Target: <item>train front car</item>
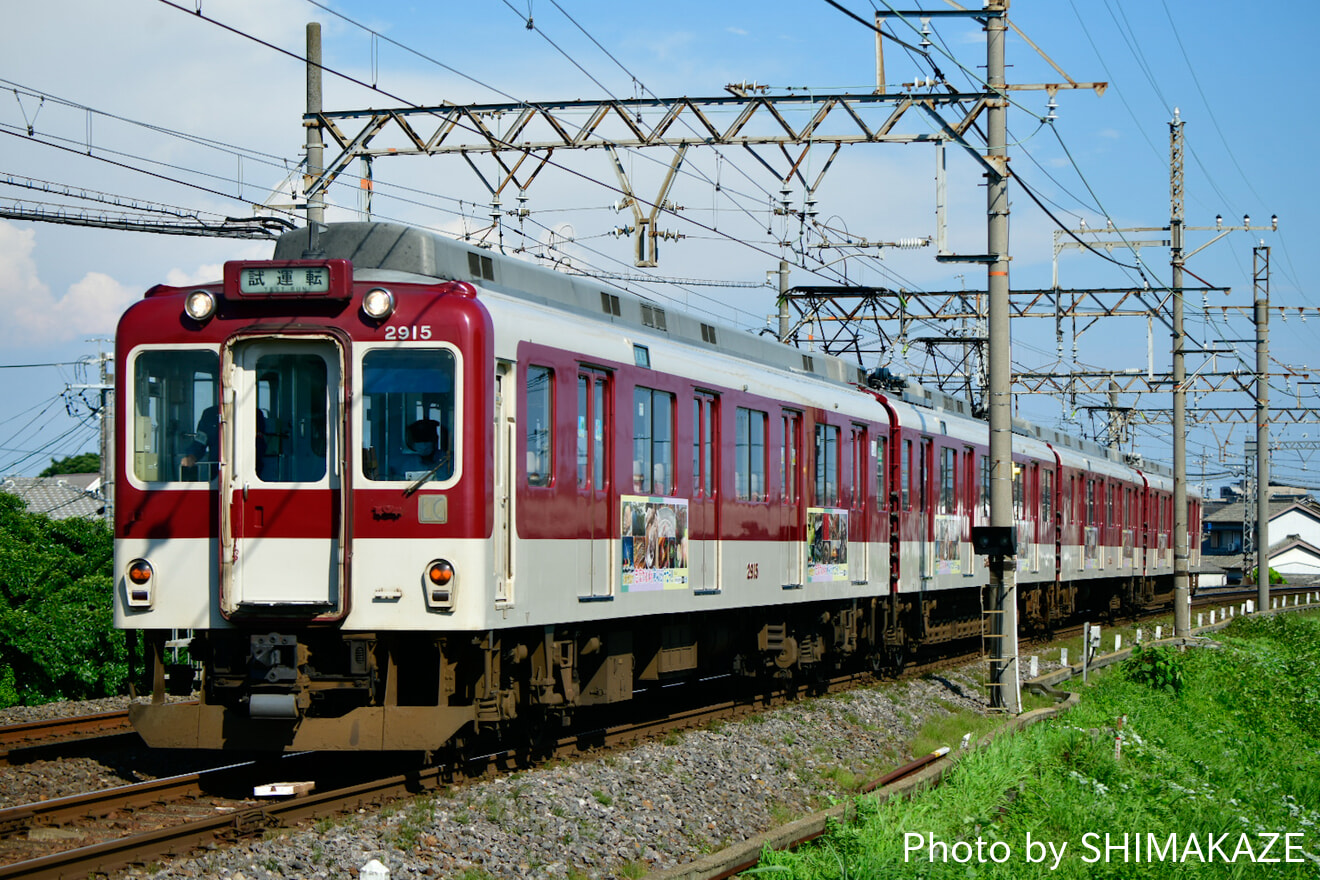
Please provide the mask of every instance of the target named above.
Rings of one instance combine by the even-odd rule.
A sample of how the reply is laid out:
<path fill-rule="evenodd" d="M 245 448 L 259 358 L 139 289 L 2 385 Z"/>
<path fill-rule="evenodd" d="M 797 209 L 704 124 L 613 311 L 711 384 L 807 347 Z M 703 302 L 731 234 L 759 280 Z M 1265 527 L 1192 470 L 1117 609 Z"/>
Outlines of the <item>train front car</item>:
<path fill-rule="evenodd" d="M 362 228 L 353 237 L 353 260 L 305 257 L 306 234 L 284 236 L 272 261 L 227 262 L 222 283 L 183 288 L 155 287 L 121 319 L 117 339 L 116 625 L 146 633 L 147 668 L 154 670 L 153 701 L 132 709 L 133 723 L 151 746 L 254 749 L 431 749 L 442 745 L 474 717 L 471 699 L 450 699 L 457 684 L 445 675 L 443 632 L 454 629 L 462 590 L 484 588 L 490 567 L 492 378 L 491 319 L 470 285 L 383 268 L 407 241 Z M 170 637 L 191 630 L 188 652 L 203 671 L 199 703 L 165 702 L 165 655 Z"/>

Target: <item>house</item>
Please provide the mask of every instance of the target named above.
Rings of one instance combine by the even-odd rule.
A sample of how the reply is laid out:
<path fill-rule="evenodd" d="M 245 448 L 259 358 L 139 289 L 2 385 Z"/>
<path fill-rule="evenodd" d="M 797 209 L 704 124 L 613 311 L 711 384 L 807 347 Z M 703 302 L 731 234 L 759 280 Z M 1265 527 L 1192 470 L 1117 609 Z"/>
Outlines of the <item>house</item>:
<path fill-rule="evenodd" d="M 24 502 L 29 512 L 46 515 L 56 520 L 75 517 L 100 518 L 105 516 L 105 501 L 100 492 L 100 475 L 94 474 L 68 474 L 49 477 L 27 477 L 13 476 L 0 479 L 0 490 L 19 496 Z"/>
<path fill-rule="evenodd" d="M 1281 487 L 1270 487 L 1268 534 L 1270 567 L 1291 580 L 1320 575 L 1320 505 L 1304 490 Z M 1227 493 L 1230 500 L 1208 501 L 1203 505 L 1202 564 L 1198 572 L 1201 584 L 1208 586 L 1242 581 L 1244 576 L 1243 543 L 1244 516 L 1254 521 L 1257 513 L 1255 504 L 1248 505 Z"/>

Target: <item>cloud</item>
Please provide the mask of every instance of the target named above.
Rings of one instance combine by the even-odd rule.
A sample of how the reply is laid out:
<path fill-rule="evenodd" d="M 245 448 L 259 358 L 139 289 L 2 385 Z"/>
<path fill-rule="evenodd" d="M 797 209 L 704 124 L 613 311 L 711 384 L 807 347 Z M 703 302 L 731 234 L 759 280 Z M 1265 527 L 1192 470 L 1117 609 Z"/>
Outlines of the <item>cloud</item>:
<path fill-rule="evenodd" d="M 39 277 L 35 258 L 36 240 L 35 231 L 22 229 L 8 223 L 0 223 L 0 313 L 8 317 L 0 323 L 0 338 L 8 347 L 31 348 L 80 339 L 92 335 L 111 335 L 123 310 L 136 298 L 137 293 L 104 273 L 91 271 L 57 297 Z"/>
<path fill-rule="evenodd" d="M 223 267 L 219 264 L 208 264 L 199 266 L 194 271 L 190 272 L 177 268 L 168 271 L 164 283 L 170 286 L 181 287 L 213 283 L 222 279 L 223 275 Z M 257 258 L 266 259 L 270 254 L 266 254 Z"/>

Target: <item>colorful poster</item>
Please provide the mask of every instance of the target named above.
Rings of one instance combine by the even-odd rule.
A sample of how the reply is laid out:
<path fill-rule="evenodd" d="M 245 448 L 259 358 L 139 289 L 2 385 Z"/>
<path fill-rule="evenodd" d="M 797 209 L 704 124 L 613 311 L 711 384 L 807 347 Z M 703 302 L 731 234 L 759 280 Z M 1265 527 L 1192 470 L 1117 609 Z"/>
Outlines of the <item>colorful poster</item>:
<path fill-rule="evenodd" d="M 849 580 L 847 560 L 848 542 L 848 515 L 847 510 L 819 508 L 807 508 L 807 581 L 812 582 L 845 582 Z"/>
<path fill-rule="evenodd" d="M 1086 569 L 1098 568 L 1098 527 L 1084 527 L 1084 557 Z"/>
<path fill-rule="evenodd" d="M 936 553 L 935 551 L 936 570 L 939 575 L 960 574 L 964 571 L 961 551 L 964 517 L 957 515 L 937 514 L 934 519 Z"/>
<path fill-rule="evenodd" d="M 622 574 L 620 583 L 622 592 L 634 592 L 688 588 L 688 503 L 686 499 L 625 495 L 621 497 Z"/>

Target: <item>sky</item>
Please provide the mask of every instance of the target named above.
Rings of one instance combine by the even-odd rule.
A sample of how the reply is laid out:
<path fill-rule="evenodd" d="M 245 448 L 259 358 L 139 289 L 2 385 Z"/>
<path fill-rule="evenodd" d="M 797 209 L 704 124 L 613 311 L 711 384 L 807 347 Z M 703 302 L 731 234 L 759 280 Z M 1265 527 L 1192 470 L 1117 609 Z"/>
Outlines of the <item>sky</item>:
<path fill-rule="evenodd" d="M 325 110 L 579 99 L 724 96 L 729 83 L 754 83 L 771 95 L 869 93 L 876 89 L 875 34 L 858 20 L 891 10 L 887 29 L 919 52 L 885 43 L 885 93 L 977 90 L 986 62 L 982 26 L 968 19 L 930 18 L 926 35 L 917 9 L 948 10 L 944 2 L 901 5 L 866 0 L 637 4 L 535 0 L 446 3 L 280 0 L 50 0 L 8 5 L 0 49 L 0 209 L 97 214 L 148 205 L 217 223 L 273 201 L 304 156 L 305 25 L 322 22 Z M 1251 305 L 1254 247 L 1269 246 L 1271 304 L 1295 309 L 1270 321 L 1272 403 L 1314 405 L 1320 313 L 1310 287 L 1320 253 L 1305 244 L 1316 227 L 1317 188 L 1308 155 L 1318 122 L 1304 107 L 1316 76 L 1309 60 L 1320 8 L 1292 0 L 1259 11 L 1219 0 L 1016 0 L 1007 45 L 1009 83 L 1056 83 L 1067 77 L 1108 88 L 1057 91 L 1014 90 L 1010 112 L 1012 288 L 1073 288 L 1151 286 L 1151 302 L 1170 281 L 1168 247 L 1054 253 L 1055 229 L 1166 227 L 1170 216 L 1169 131 L 1176 108 L 1185 136 L 1185 222 L 1191 227 L 1266 225 L 1277 214 L 1278 231 L 1187 232 L 1189 284 L 1231 290 L 1186 294 L 1189 349 L 1212 348 L 1218 355 L 1188 357 L 1188 372 L 1254 370 L 1252 322 L 1211 307 Z M 815 144 L 782 194 L 789 158 L 774 149 L 689 149 L 658 226 L 683 237 L 661 242 L 658 268 L 633 267 L 630 238 L 613 232 L 633 222 L 606 151 L 559 151 L 524 193 L 503 192 L 499 230 L 491 230 L 491 197 L 474 169 L 458 157 L 385 156 L 373 163 L 372 216 L 475 237 L 513 253 L 590 273 L 654 277 L 625 284 L 647 296 L 759 333 L 776 307 L 766 274 L 788 258 L 791 285 L 857 284 L 912 291 L 984 290 L 983 266 L 935 261 L 933 249 L 823 249 L 823 241 L 923 239 L 937 235 L 935 148 L 923 143 L 848 145 L 827 168 L 832 147 Z M 0 217 L 0 474 L 32 474 L 63 455 L 95 449 L 96 365 L 121 311 L 156 283 L 186 284 L 218 279 L 224 260 L 268 257 L 267 242 L 148 234 Z M 1015 370 L 1169 371 L 1170 338 L 1163 321 L 1132 317 L 1077 323 L 1024 318 L 1013 325 Z M 985 252 L 985 185 L 975 161 L 953 145 L 947 149 L 947 241 L 955 253 Z M 1252 424 L 1199 424 L 1188 433 L 1190 482 L 1215 487 L 1243 470 L 1242 441 L 1255 436 Z M 1093 436 L 1104 429 L 1095 394 L 1062 398 L 1023 393 L 1017 411 L 1035 422 Z M 664 147 L 618 154 L 640 199 L 654 199 L 674 151 Z M 1276 480 L 1319 487 L 1317 452 L 1282 447 L 1272 455 Z M 1125 449 L 1170 461 L 1169 429 L 1157 421 L 1134 425 Z M 329 220 L 356 219 L 361 208 L 356 163 L 330 192 Z M 920 345 L 896 346 L 865 364 L 911 374 L 932 366 Z M 1192 394 L 1188 407 L 1249 407 L 1245 394 Z M 1121 394 L 1119 405 L 1168 411 L 1170 396 Z M 1272 440 L 1305 443 L 1317 425 L 1275 425 Z M 912 338 L 945 333 L 947 326 L 910 328 Z M 1156 231 L 1124 234 L 1130 242 L 1168 238 Z M 915 113 L 902 124 L 915 133 L 931 130 Z M 473 157 L 488 181 L 495 170 L 488 157 Z M 809 205 L 804 186 L 821 177 Z"/>

